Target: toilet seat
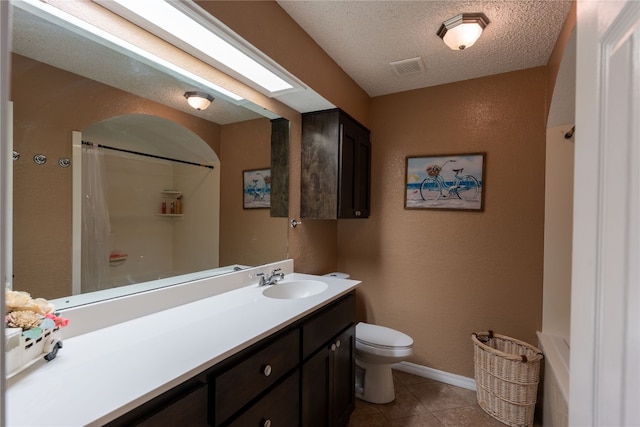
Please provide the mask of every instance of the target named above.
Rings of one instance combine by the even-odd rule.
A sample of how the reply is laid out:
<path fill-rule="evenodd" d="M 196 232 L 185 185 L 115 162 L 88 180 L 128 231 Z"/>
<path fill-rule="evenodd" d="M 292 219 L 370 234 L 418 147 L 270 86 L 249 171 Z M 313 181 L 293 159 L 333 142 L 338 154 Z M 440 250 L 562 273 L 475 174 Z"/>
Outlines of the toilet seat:
<path fill-rule="evenodd" d="M 356 350 L 376 355 L 388 357 L 406 357 L 412 354 L 413 339 L 409 336 L 403 333 L 393 329 L 377 325 L 361 322 L 356 325 Z"/>

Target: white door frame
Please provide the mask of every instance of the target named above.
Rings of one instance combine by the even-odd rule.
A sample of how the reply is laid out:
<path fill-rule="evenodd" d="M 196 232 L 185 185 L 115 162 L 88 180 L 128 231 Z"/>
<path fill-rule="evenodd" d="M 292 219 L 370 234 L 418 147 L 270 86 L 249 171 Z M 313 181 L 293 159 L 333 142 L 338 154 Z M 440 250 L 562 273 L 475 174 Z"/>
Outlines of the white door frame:
<path fill-rule="evenodd" d="M 610 2 L 580 1 L 578 5 L 577 36 L 575 178 L 571 321 L 571 362 L 569 426 L 640 426 L 640 227 L 640 79 L 640 2 L 630 0 Z"/>
<path fill-rule="evenodd" d="M 4 183 L 12 174 L 12 159 L 10 155 L 12 144 L 9 143 L 9 127 L 10 123 L 8 110 L 9 76 L 9 49 L 10 45 L 9 2 L 0 0 L 0 133 L 0 206 L 6 207 L 0 210 L 0 283 L 4 286 L 11 281 L 11 266 L 8 261 L 12 247 L 12 227 L 7 209 L 12 209 L 9 203 L 12 199 L 8 185 Z M 0 426 L 4 426 L 6 412 L 4 391 L 5 387 L 5 368 L 4 363 L 0 363 L 0 389 L 2 393 L 0 397 Z M 5 294 L 3 289 L 0 293 L 0 317 L 4 319 L 5 305 Z M 0 349 L 1 355 L 5 353 L 3 338 L 0 342 Z M 0 329 L 4 337 L 4 321 Z"/>

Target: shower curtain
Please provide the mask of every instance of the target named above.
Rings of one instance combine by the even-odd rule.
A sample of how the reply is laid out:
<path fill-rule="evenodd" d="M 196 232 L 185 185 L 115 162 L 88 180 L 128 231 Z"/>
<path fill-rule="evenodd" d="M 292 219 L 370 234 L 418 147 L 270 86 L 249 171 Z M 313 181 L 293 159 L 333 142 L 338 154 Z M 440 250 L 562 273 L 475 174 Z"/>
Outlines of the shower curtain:
<path fill-rule="evenodd" d="M 81 284 L 82 293 L 95 291 L 110 288 L 109 277 L 110 233 L 110 221 L 108 208 L 106 175 L 103 148 L 82 144 L 82 203 Z"/>

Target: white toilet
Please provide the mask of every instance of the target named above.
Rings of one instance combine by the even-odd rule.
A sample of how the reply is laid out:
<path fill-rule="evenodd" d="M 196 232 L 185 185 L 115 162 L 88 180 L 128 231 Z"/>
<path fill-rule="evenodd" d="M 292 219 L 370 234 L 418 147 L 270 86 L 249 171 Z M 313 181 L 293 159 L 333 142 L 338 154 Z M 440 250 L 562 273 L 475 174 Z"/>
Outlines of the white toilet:
<path fill-rule="evenodd" d="M 407 358 L 412 354 L 413 339 L 409 336 L 393 329 L 381 326 L 361 322 L 356 325 L 356 341 L 355 345 L 356 355 L 356 397 L 368 402 L 380 404 L 392 402 L 395 397 L 391 365 Z"/>

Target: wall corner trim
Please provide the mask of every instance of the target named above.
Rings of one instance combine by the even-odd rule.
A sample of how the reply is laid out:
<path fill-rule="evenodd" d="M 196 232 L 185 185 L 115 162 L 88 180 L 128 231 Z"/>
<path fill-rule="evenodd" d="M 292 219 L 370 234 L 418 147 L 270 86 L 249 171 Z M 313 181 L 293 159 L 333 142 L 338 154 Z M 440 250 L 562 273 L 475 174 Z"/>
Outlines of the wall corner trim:
<path fill-rule="evenodd" d="M 476 389 L 476 383 L 474 379 L 451 373 L 404 361 L 392 365 L 392 368 L 401 371 L 447 384 L 456 386 L 475 391 Z"/>

